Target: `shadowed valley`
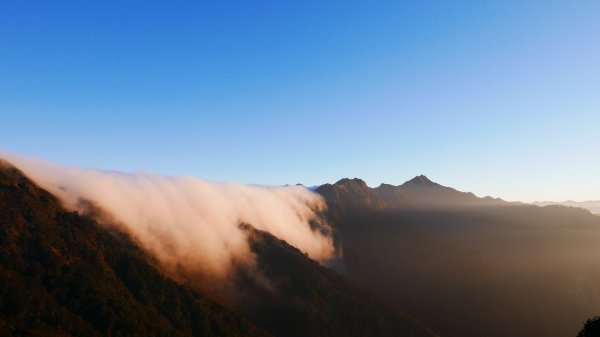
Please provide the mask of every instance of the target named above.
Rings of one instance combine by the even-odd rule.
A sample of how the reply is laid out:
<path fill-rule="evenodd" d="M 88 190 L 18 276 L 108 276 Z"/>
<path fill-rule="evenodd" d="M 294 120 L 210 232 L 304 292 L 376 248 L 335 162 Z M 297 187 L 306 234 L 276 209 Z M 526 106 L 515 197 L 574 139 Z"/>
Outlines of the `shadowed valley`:
<path fill-rule="evenodd" d="M 481 198 L 437 184 L 420 175 L 400 186 L 384 185 L 371 189 L 361 179 L 343 179 L 332 185 L 326 184 L 316 190 L 326 198 L 329 208 L 328 215 L 337 230 L 336 241 L 344 253 L 340 264 L 345 273 L 406 309 L 442 335 L 451 337 L 502 336 L 573 336 L 584 320 L 597 314 L 600 303 L 598 284 L 600 280 L 600 218 L 583 209 L 560 206 L 541 207 L 507 202 L 489 197 Z"/>

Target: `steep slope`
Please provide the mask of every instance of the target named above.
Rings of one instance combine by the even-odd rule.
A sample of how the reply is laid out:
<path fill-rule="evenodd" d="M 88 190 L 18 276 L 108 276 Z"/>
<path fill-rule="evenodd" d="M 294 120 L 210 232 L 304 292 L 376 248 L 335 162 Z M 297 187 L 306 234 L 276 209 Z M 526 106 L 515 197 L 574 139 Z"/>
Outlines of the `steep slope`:
<path fill-rule="evenodd" d="M 53 196 L 36 186 L 19 171 L 6 163 L 0 163 L 0 287 L 0 336 L 266 336 L 271 334 L 282 337 L 305 336 L 435 336 L 428 328 L 335 271 L 312 260 L 300 251 L 266 232 L 259 231 L 248 225 L 241 226 L 248 236 L 251 249 L 256 257 L 256 264 L 239 263 L 230 278 L 217 284 L 204 276 L 180 271 L 176 282 L 162 273 L 158 263 L 139 249 L 127 236 L 98 223 L 88 216 L 65 211 Z"/>
<path fill-rule="evenodd" d="M 268 336 L 265 332 L 206 294 L 186 288 L 165 277 L 148 263 L 148 259 L 123 235 L 105 229 L 89 218 L 63 210 L 53 196 L 35 186 L 17 170 L 0 161 L 0 285 L 0 335 L 9 336 Z"/>
<path fill-rule="evenodd" d="M 595 247 L 600 246 L 600 218 L 580 209 L 557 206 L 540 207 L 508 203 L 493 199 L 483 199 L 435 184 L 422 176 L 400 186 L 385 185 L 386 195 L 381 192 L 382 187 L 361 190 L 359 196 L 343 195 L 352 191 L 332 185 L 328 186 L 329 192 L 322 194 L 335 212 L 330 217 L 337 232 L 338 242 L 344 252 L 341 270 L 364 285 L 395 303 L 442 335 L 451 337 L 502 336 L 562 336 L 572 334 L 586 318 L 594 315 L 600 305 L 600 254 Z M 365 195 L 370 195 L 381 204 L 372 208 L 372 203 L 356 204 Z M 354 200 L 355 204 L 339 205 L 345 200 Z M 444 202 L 452 197 L 460 202 Z"/>
<path fill-rule="evenodd" d="M 329 214 L 342 213 L 350 211 L 361 211 L 369 209 L 382 209 L 390 206 L 385 201 L 381 199 L 377 192 L 367 186 L 366 182 L 357 178 L 352 179 L 344 178 L 333 184 L 325 184 L 318 187 L 315 191 L 323 196 L 328 202 Z"/>
<path fill-rule="evenodd" d="M 297 249 L 269 234 L 246 225 L 246 229 L 250 234 L 251 249 L 257 255 L 257 264 L 254 270 L 239 270 L 236 281 L 239 296 L 244 296 L 245 301 L 240 304 L 240 310 L 253 320 L 278 336 L 294 337 L 311 336 L 345 336 L 349 337 L 374 336 L 399 336 L 426 337 L 435 335 L 429 329 L 392 305 L 383 301 L 373 294 L 333 269 L 325 267 L 307 257 Z"/>
<path fill-rule="evenodd" d="M 583 328 L 581 329 L 577 335 L 577 337 L 593 337 L 600 336 L 600 317 L 596 316 L 587 320 L 584 324 Z"/>

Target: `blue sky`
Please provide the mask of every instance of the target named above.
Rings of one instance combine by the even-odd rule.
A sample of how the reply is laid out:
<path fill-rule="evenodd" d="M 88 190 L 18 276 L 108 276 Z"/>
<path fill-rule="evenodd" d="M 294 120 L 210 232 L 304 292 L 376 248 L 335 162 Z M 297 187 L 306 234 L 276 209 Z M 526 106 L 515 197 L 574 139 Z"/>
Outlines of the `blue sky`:
<path fill-rule="evenodd" d="M 126 171 L 148 171 L 174 175 L 186 174 L 208 179 L 272 184 L 301 183 L 311 185 L 335 181 L 343 177 L 362 177 L 373 187 L 382 182 L 397 184 L 423 173 L 438 182 L 481 195 L 491 195 L 513 200 L 600 199 L 600 1 L 427 1 L 366 2 L 344 1 L 261 2 L 197 1 L 142 2 L 20 1 L 0 2 L 0 149 L 68 164 Z"/>

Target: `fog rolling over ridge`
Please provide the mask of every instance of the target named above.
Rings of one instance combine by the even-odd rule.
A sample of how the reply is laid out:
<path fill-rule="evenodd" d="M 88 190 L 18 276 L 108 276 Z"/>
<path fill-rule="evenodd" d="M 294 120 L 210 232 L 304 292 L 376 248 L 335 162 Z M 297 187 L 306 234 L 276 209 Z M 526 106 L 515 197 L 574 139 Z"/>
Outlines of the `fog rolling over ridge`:
<path fill-rule="evenodd" d="M 386 184 L 371 189 L 362 179 L 344 179 L 309 190 L 303 187 L 274 187 L 212 182 L 190 177 L 172 177 L 146 173 L 122 173 L 59 165 L 42 160 L 0 153 L 0 169 L 4 169 L 3 201 L 4 231 L 0 236 L 8 238 L 2 266 L 15 273 L 8 283 L 17 288 L 34 268 L 40 279 L 50 278 L 66 289 L 72 289 L 70 275 L 111 274 L 82 264 L 76 273 L 70 262 L 89 256 L 102 256 L 103 245 L 112 242 L 106 258 L 85 260 L 91 265 L 109 267 L 122 277 L 114 282 L 135 289 L 148 272 L 146 251 L 163 263 L 159 275 L 174 278 L 179 285 L 190 290 L 219 295 L 239 314 L 276 336 L 369 336 L 526 337 L 533 336 L 556 337 L 572 335 L 584 320 L 597 314 L 600 303 L 600 217 L 580 208 L 553 205 L 542 207 L 479 196 L 442 185 L 420 175 L 398 186 Z M 144 251 L 144 259 L 133 264 L 130 254 L 117 249 L 124 243 L 110 239 L 128 237 L 112 231 L 91 231 L 81 223 L 95 227 L 112 226 L 125 233 Z M 71 291 L 74 314 L 80 311 L 81 298 L 94 291 Z M 97 323 L 95 310 L 87 319 L 101 331 L 112 322 Z M 113 295 L 107 294 L 88 303 L 93 309 Z M 330 259 L 336 270 L 308 258 L 319 260 Z M 157 308 L 171 313 L 172 304 L 158 303 Z M 93 242 L 92 254 L 78 252 L 88 246 L 84 242 Z M 48 295 L 61 300 L 63 290 Z M 60 261 L 48 270 L 45 261 Z M 21 264 L 12 265 L 13 254 Z M 137 270 L 133 279 L 127 268 Z M 109 235 L 98 241 L 99 232 Z M 142 293 L 162 296 L 146 289 Z M 140 306 L 147 306 L 146 300 L 139 300 Z"/>
<path fill-rule="evenodd" d="M 225 276 L 236 262 L 252 263 L 253 256 L 249 249 L 246 234 L 238 227 L 242 223 L 248 223 L 258 229 L 266 231 L 307 253 L 311 258 L 319 260 L 331 257 L 335 251 L 326 225 L 320 222 L 315 212 L 323 210 L 326 205 L 320 196 L 302 187 L 284 187 L 252 186 L 234 183 L 211 182 L 191 177 L 172 177 L 146 173 L 122 173 L 60 165 L 41 160 L 4 153 L 0 153 L 0 158 L 14 165 L 40 186 L 59 198 L 67 209 L 88 212 L 90 202 L 112 217 L 107 223 L 116 225 L 129 234 L 137 243 L 157 257 L 167 268 L 180 267 L 218 277 Z"/>

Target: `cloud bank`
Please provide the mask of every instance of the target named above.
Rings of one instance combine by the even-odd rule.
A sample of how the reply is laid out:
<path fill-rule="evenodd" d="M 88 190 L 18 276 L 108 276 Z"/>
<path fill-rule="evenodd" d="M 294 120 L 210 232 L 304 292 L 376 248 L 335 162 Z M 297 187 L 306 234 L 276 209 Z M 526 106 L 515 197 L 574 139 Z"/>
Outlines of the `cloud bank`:
<path fill-rule="evenodd" d="M 252 261 L 246 235 L 239 227 L 239 223 L 248 223 L 258 229 L 267 231 L 305 252 L 312 258 L 320 260 L 333 256 L 334 251 L 331 236 L 311 229 L 311 222 L 320 221 L 316 213 L 324 209 L 325 203 L 321 197 L 301 186 L 286 187 L 254 186 L 232 183 L 211 182 L 187 176 L 173 177 L 147 173 L 123 173 L 59 165 L 43 160 L 24 157 L 0 152 L 0 157 L 13 164 L 37 184 L 59 198 L 66 209 L 84 212 L 89 209 L 84 201 L 89 201 L 108 214 L 111 219 L 109 225 L 117 226 L 130 235 L 140 246 L 154 255 L 167 267 L 181 267 L 225 277 L 235 261 Z"/>

